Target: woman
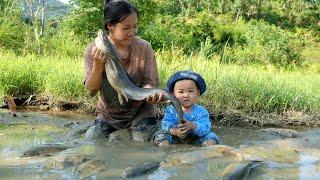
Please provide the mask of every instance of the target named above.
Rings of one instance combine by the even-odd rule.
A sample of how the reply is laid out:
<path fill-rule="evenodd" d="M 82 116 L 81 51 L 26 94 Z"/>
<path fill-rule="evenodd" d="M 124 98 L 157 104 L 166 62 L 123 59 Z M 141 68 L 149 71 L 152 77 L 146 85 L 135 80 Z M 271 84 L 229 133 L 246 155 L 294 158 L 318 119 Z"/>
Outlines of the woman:
<path fill-rule="evenodd" d="M 133 132 L 138 132 L 144 134 L 148 133 L 147 139 L 138 139 L 140 137 L 132 136 L 134 140 L 141 141 L 150 140 L 156 128 L 155 108 L 153 104 L 156 104 L 164 102 L 163 94 L 153 94 L 144 101 L 138 101 L 130 100 L 122 105 L 118 102 L 117 94 L 107 80 L 104 66 L 106 61 L 108 61 L 108 56 L 98 49 L 93 42 L 85 49 L 84 62 L 84 83 L 91 96 L 93 96 L 100 92 L 99 100 L 96 107 L 98 115 L 94 126 L 90 127 L 86 134 L 87 138 L 103 137 L 107 137 L 110 133 L 119 129 L 131 128 Z M 121 59 L 124 68 L 131 79 L 136 85 L 142 88 L 158 87 L 159 83 L 159 79 L 156 60 L 150 43 L 135 36 L 137 30 L 139 13 L 133 5 L 126 1 L 112 1 L 105 3 L 104 10 L 104 28 L 108 33 L 107 37 L 117 49 Z"/>

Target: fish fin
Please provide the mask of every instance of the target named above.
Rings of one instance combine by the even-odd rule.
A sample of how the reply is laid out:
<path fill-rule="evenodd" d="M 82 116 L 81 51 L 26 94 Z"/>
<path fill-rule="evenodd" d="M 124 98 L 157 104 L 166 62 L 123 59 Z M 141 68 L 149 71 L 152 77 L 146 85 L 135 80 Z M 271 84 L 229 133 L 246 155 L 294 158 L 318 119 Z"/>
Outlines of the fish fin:
<path fill-rule="evenodd" d="M 123 105 L 123 99 L 121 94 L 119 92 L 118 94 L 118 98 L 120 105 Z"/>
<path fill-rule="evenodd" d="M 128 98 L 126 94 L 125 93 L 121 94 L 124 96 L 127 102 L 128 102 Z"/>
<path fill-rule="evenodd" d="M 127 103 L 129 99 L 127 95 L 122 91 L 118 92 L 118 99 L 121 105 L 123 105 L 123 97 L 124 97 Z"/>

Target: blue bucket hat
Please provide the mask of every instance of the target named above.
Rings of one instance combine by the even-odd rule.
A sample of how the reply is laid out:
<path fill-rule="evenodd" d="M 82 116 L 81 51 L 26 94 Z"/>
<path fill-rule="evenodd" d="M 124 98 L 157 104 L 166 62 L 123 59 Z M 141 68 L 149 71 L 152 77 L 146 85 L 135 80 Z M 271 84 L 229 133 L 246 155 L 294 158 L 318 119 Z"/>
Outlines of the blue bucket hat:
<path fill-rule="evenodd" d="M 174 86 L 177 81 L 186 79 L 193 80 L 196 84 L 200 91 L 200 95 L 202 95 L 206 90 L 206 84 L 203 78 L 198 74 L 192 71 L 188 70 L 189 71 L 181 71 L 177 72 L 171 76 L 167 82 L 167 90 L 172 93 L 174 89 Z"/>

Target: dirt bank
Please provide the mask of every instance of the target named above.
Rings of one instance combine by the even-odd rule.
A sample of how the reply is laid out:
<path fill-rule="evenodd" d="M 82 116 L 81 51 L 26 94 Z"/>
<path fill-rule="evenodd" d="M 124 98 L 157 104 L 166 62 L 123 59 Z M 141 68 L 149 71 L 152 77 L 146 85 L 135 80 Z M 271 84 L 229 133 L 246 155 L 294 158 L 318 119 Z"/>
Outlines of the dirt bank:
<path fill-rule="evenodd" d="M 305 112 L 290 111 L 279 113 L 265 113 L 257 112 L 245 113 L 240 110 L 215 110 L 209 108 L 210 115 L 214 126 L 237 127 L 253 127 L 257 128 L 262 127 L 291 127 L 295 128 L 304 127 L 320 127 L 320 114 Z M 40 95 L 42 96 L 19 97 L 15 97 L 14 100 L 16 103 L 18 108 L 24 109 L 25 108 L 31 108 L 35 110 L 46 111 L 50 111 L 54 113 L 64 111 L 71 111 L 76 112 L 80 114 L 87 115 L 94 117 L 96 113 L 95 110 L 96 98 L 85 99 L 79 100 L 74 100 L 57 99 L 52 96 L 48 95 Z M 161 119 L 163 114 L 163 106 L 158 106 L 158 118 Z M 3 108 L 8 108 L 5 97 L 3 103 L 0 107 Z"/>

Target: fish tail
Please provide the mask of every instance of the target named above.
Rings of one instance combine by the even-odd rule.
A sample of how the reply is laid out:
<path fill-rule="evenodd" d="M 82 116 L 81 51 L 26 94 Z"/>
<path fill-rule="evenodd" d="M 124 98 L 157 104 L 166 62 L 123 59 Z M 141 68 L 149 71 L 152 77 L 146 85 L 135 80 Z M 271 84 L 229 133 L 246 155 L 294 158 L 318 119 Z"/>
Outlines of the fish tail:
<path fill-rule="evenodd" d="M 121 94 L 119 92 L 118 94 L 118 98 L 120 105 L 123 105 L 123 99 Z"/>

